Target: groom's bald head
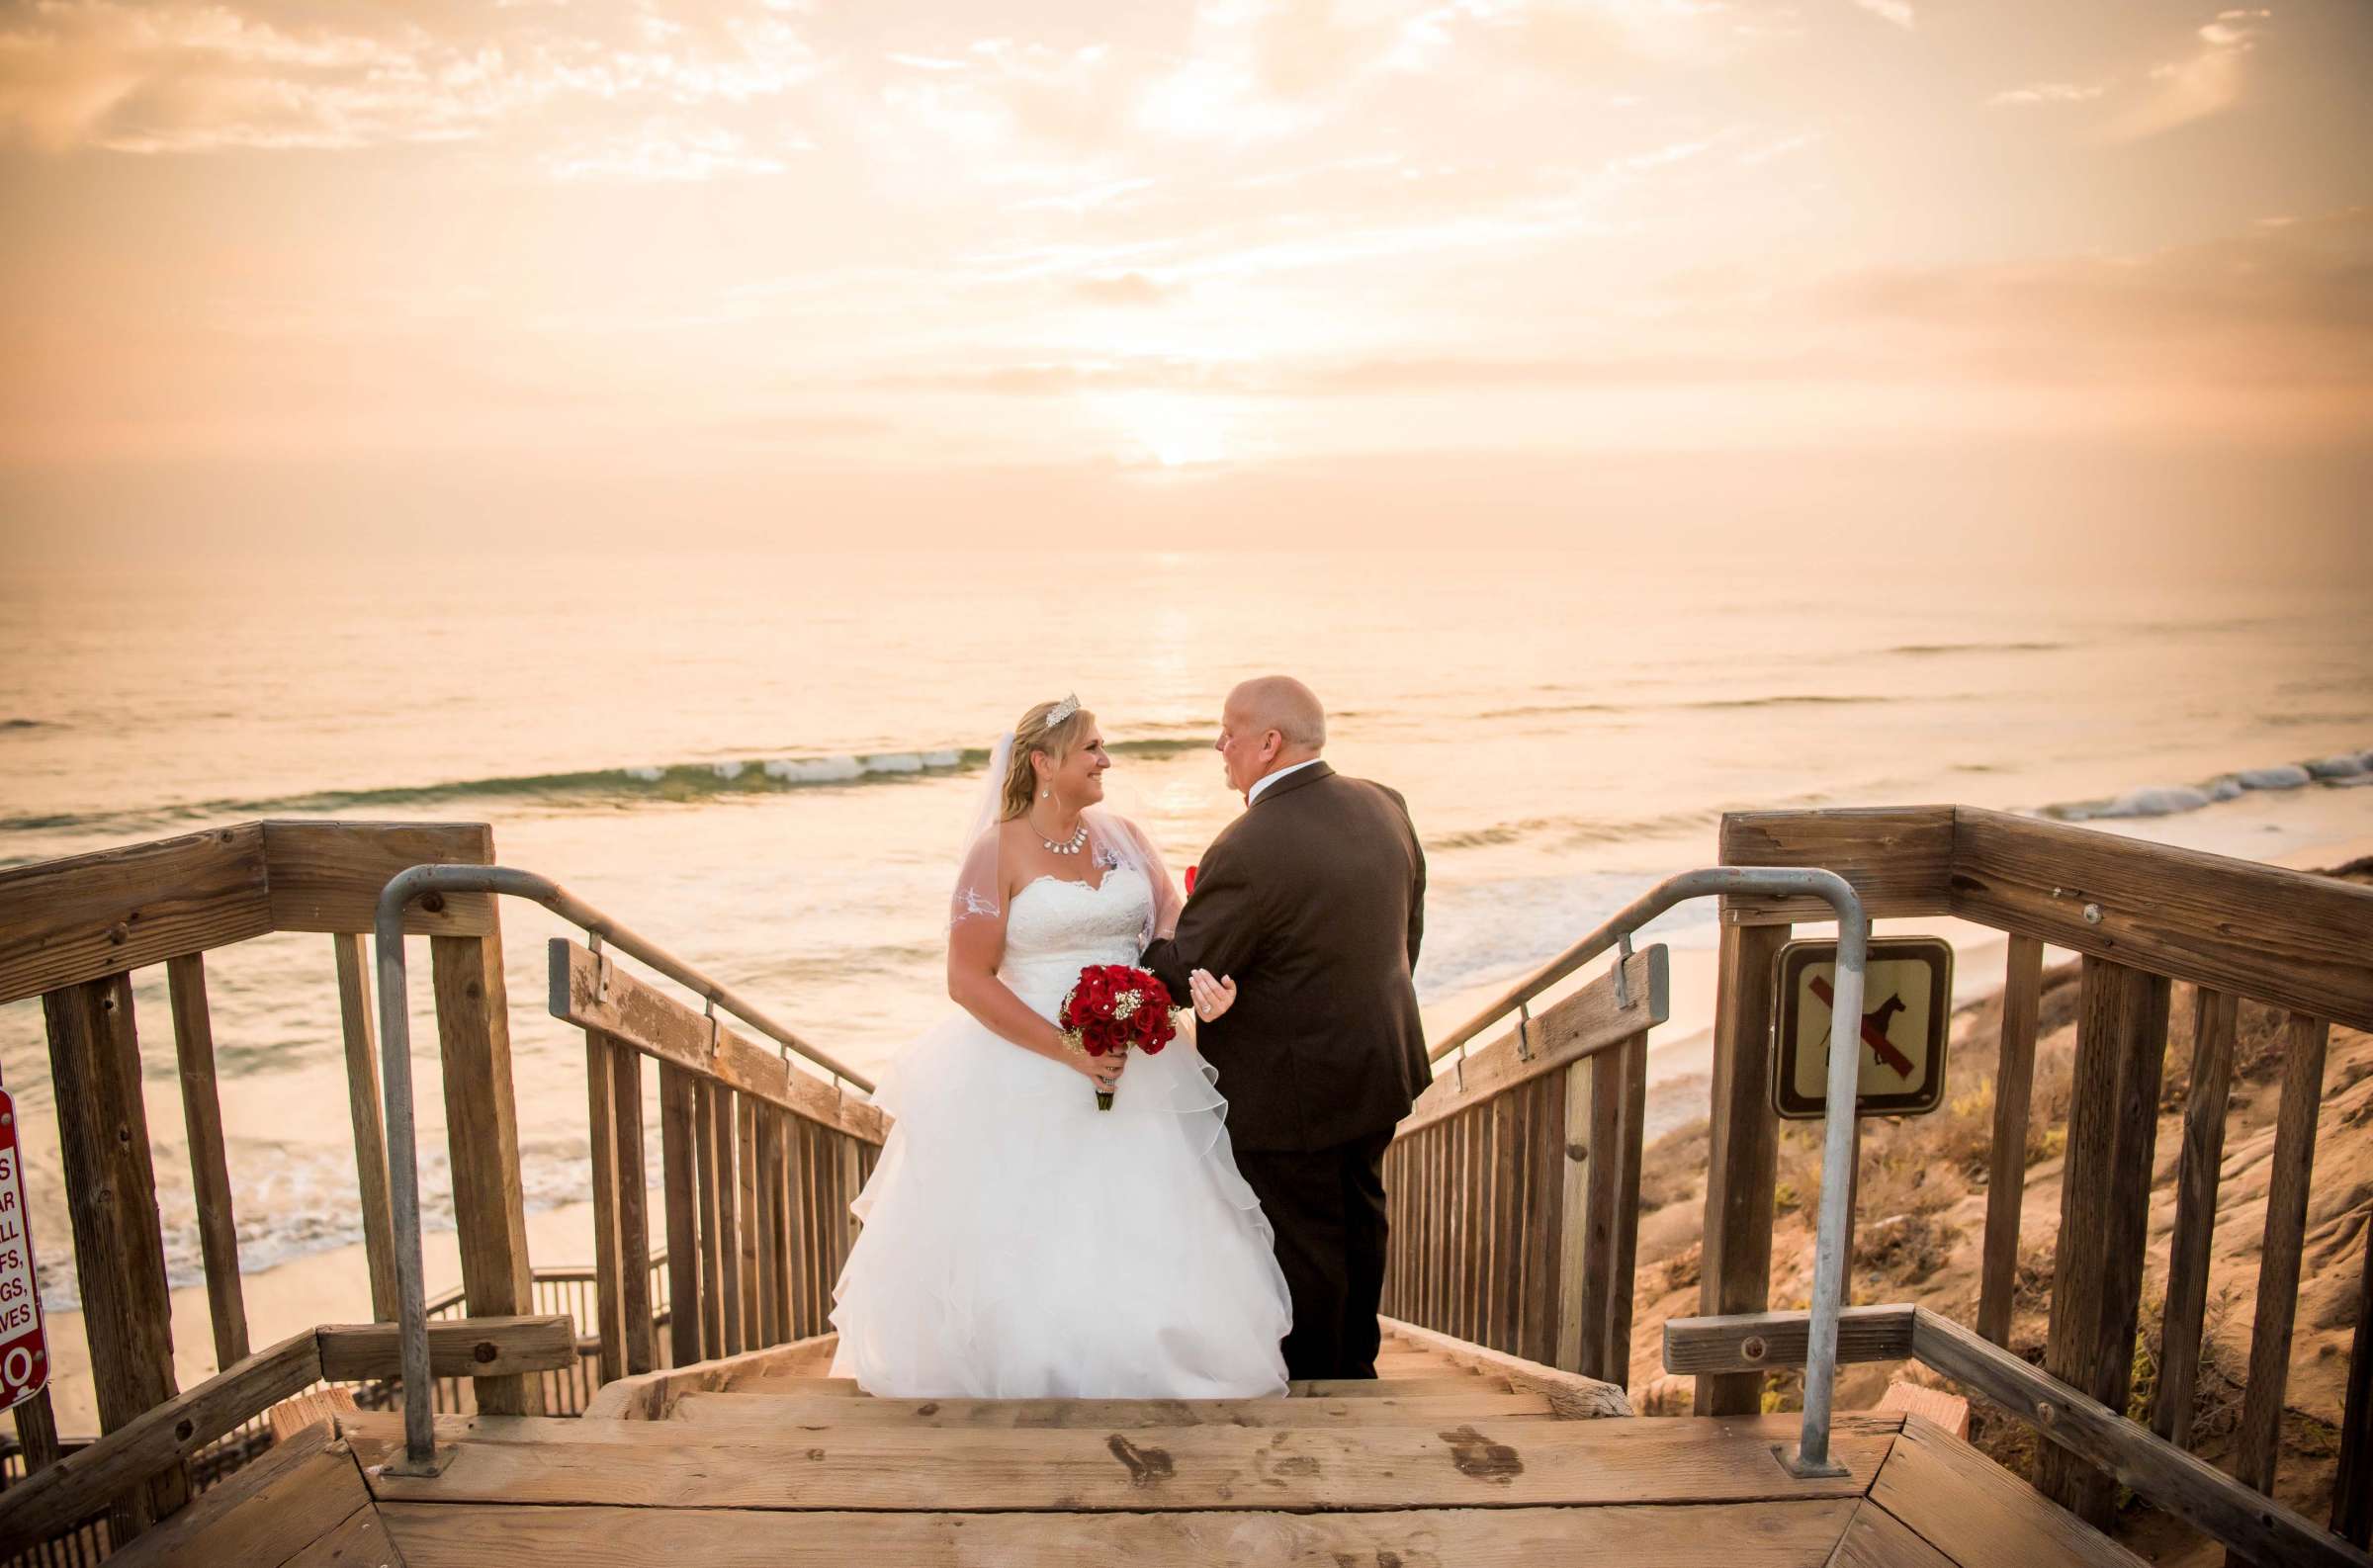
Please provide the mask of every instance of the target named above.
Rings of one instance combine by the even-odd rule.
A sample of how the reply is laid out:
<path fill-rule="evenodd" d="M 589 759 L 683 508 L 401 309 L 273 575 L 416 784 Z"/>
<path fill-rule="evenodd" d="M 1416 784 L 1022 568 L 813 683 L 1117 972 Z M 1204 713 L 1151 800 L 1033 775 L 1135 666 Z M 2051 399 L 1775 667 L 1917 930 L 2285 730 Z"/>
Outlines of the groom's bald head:
<path fill-rule="evenodd" d="M 1242 682 L 1231 691 L 1225 703 L 1216 748 L 1221 752 L 1230 786 L 1242 794 L 1268 774 L 1316 758 L 1326 742 L 1325 713 L 1316 695 L 1304 683 L 1286 676 L 1264 676 Z"/>
<path fill-rule="evenodd" d="M 1326 740 L 1325 713 L 1318 698 L 1305 683 L 1288 676 L 1273 675 L 1246 680 L 1235 687 L 1227 700 L 1225 712 L 1243 717 L 1254 731 L 1275 730 L 1287 745 L 1314 753 L 1322 749 Z"/>

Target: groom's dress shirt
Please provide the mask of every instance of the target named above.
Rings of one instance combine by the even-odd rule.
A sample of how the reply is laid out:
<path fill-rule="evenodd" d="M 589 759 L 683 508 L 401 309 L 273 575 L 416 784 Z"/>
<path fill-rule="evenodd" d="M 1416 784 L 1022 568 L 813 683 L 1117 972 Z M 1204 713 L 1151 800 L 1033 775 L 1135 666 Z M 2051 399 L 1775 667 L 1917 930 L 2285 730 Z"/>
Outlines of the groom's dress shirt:
<path fill-rule="evenodd" d="M 1246 798 L 1248 806 L 1259 799 L 1266 789 L 1281 780 L 1304 769 L 1314 766 L 1322 759 L 1314 758 L 1271 773 L 1257 780 L 1249 787 Z"/>
<path fill-rule="evenodd" d="M 1197 1043 L 1229 1103 L 1228 1132 L 1239 1151 L 1317 1151 L 1387 1131 L 1403 1117 L 1431 1075 L 1411 973 L 1422 937 L 1426 861 L 1401 796 L 1380 784 L 1340 776 L 1323 759 L 1268 776 L 1246 810 L 1209 845 L 1173 936 L 1153 942 L 1140 961 L 1178 997 L 1188 996 L 1188 974 L 1197 967 L 1238 982 L 1239 998 L 1225 1016 L 1197 1026 Z"/>

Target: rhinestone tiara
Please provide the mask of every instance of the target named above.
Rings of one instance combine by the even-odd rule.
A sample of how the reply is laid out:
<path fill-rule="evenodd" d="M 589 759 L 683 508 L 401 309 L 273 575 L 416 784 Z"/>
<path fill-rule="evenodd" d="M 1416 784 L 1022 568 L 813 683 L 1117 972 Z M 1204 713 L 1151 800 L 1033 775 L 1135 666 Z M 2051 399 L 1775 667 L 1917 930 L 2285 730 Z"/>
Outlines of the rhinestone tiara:
<path fill-rule="evenodd" d="M 1072 717 L 1080 710 L 1081 704 L 1079 698 L 1075 694 L 1067 696 L 1052 707 L 1047 714 L 1045 722 L 1048 727 L 1059 725 Z"/>

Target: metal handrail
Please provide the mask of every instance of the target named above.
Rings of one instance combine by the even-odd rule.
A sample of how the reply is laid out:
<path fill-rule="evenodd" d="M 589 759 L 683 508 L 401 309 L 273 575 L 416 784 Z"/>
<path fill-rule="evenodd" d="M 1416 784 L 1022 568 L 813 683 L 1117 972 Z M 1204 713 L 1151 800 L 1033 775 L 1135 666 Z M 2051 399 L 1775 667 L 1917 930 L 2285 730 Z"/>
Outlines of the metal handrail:
<path fill-rule="evenodd" d="M 1639 927 L 1674 906 L 1704 896 L 1766 894 L 1818 897 L 1837 910 L 1839 931 L 1824 1107 L 1823 1179 L 1817 1224 L 1814 1285 L 1809 1314 L 1802 1423 L 1797 1451 L 1782 1461 L 1799 1477 L 1846 1475 L 1830 1454 L 1829 1442 L 1839 1319 L 1843 1304 L 1853 1135 L 1860 1062 L 1860 1029 L 1870 923 L 1855 889 L 1835 872 L 1812 868 L 1721 867 L 1685 872 L 1659 883 L 1529 977 L 1428 1054 L 1435 1063 L 1460 1049 L 1483 1030 L 1620 942 L 1627 955 L 1629 939 Z"/>
<path fill-rule="evenodd" d="M 435 1449 L 419 1202 L 416 1119 L 411 1079 L 408 995 L 402 925 L 404 909 L 415 899 L 433 893 L 482 893 L 526 898 L 685 986 L 834 1076 L 869 1094 L 875 1087 L 869 1080 L 805 1042 L 732 991 L 539 875 L 500 866 L 434 864 L 411 867 L 391 879 L 379 895 L 375 916 L 385 1104 L 399 1313 L 399 1361 L 404 1397 L 404 1452 L 388 1467 L 394 1474 L 434 1475 L 452 1457 Z"/>

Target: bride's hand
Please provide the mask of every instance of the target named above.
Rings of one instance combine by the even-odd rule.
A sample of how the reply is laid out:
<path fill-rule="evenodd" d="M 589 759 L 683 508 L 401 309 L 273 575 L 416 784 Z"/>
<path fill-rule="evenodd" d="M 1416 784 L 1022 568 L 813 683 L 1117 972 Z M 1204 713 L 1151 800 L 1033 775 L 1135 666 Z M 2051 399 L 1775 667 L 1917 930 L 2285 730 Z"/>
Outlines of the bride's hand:
<path fill-rule="evenodd" d="M 1206 1022 L 1215 1020 L 1230 1009 L 1237 998 L 1237 985 L 1232 979 L 1216 980 L 1206 971 L 1199 969 L 1190 972 L 1189 981 L 1193 1009 L 1198 1020 Z"/>
<path fill-rule="evenodd" d="M 1080 1054 L 1068 1058 L 1072 1065 L 1085 1076 L 1089 1077 L 1099 1092 L 1108 1093 L 1114 1090 L 1126 1064 L 1128 1053 L 1124 1050 L 1099 1057 Z"/>

